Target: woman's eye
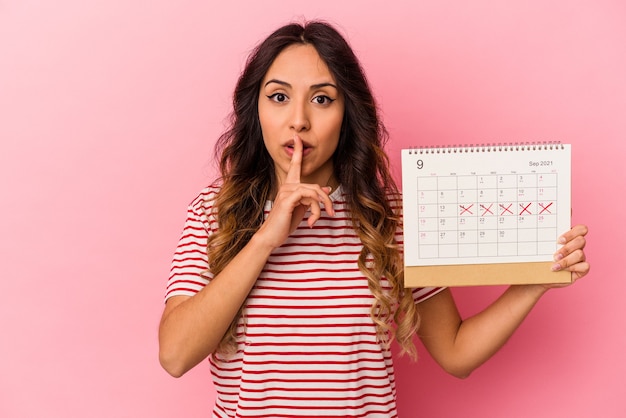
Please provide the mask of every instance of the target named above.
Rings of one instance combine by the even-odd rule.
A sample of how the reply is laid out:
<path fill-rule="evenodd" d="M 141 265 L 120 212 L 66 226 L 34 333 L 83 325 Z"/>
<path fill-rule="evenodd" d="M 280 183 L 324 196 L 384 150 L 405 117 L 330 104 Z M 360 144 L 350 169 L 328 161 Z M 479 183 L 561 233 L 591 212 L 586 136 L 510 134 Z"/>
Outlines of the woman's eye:
<path fill-rule="evenodd" d="M 327 105 L 334 101 L 334 99 L 332 99 L 329 97 L 325 95 L 314 96 L 313 100 L 316 104 L 325 105 Z"/>
<path fill-rule="evenodd" d="M 271 100 L 280 103 L 287 101 L 287 97 L 285 94 L 281 93 L 275 93 L 267 97 Z"/>

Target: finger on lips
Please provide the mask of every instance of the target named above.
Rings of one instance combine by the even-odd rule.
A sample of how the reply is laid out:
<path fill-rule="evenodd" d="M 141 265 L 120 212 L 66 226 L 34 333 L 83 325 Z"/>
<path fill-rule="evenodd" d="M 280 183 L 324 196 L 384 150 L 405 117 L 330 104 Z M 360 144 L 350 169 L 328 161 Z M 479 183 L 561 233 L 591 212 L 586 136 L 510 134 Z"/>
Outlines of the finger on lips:
<path fill-rule="evenodd" d="M 321 211 L 318 205 L 323 203 L 329 216 L 334 216 L 334 211 L 328 195 L 332 189 L 328 187 L 323 187 L 301 184 L 301 175 L 304 146 L 302 140 L 298 135 L 294 135 L 294 146 L 288 171 L 286 175 L 285 183 L 294 185 L 301 190 L 302 196 L 300 204 L 311 207 L 313 215 L 311 219 L 313 224 L 321 215 Z M 315 193 L 316 199 L 310 194 Z M 315 209 L 317 209 L 317 215 L 315 215 Z M 318 193 L 320 188 L 322 193 Z M 317 206 L 313 208 L 316 204 Z"/>
<path fill-rule="evenodd" d="M 301 179 L 301 170 L 303 151 L 303 144 L 301 140 L 298 135 L 294 135 L 294 150 L 292 155 L 290 164 L 289 169 L 287 173 L 286 180 L 287 183 L 300 183 Z"/>

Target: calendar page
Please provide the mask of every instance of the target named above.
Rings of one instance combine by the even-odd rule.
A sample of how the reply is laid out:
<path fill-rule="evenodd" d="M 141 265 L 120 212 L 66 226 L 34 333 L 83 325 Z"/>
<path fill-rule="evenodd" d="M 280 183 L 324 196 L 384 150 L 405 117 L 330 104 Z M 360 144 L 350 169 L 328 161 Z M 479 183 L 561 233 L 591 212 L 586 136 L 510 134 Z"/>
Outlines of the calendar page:
<path fill-rule="evenodd" d="M 407 149 L 402 151 L 402 165 L 405 266 L 465 265 L 503 263 L 522 263 L 552 261 L 554 252 L 558 249 L 557 238 L 571 227 L 571 146 L 566 144 L 500 145 Z"/>

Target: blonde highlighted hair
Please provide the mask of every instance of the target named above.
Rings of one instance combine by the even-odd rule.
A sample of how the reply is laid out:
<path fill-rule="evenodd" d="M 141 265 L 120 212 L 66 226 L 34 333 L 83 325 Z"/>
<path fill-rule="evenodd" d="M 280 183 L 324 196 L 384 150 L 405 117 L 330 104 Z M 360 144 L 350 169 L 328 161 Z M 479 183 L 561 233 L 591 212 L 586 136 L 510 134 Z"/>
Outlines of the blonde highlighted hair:
<path fill-rule="evenodd" d="M 333 156 L 334 176 L 341 185 L 351 212 L 351 223 L 364 246 L 358 260 L 359 267 L 368 280 L 369 288 L 375 299 L 371 309 L 371 316 L 377 326 L 379 339 L 388 344 L 395 338 L 403 351 L 415 358 L 416 352 L 412 339 L 419 325 L 419 316 L 410 291 L 404 288 L 404 282 L 401 251 L 394 237 L 401 223 L 400 205 L 392 205 L 391 201 L 399 198 L 397 187 L 390 173 L 388 157 L 383 150 L 389 135 L 379 117 L 377 107 L 361 65 L 343 36 L 329 24 L 319 21 L 300 24 L 290 24 L 279 28 L 253 50 L 235 88 L 230 128 L 222 134 L 216 145 L 216 153 L 219 157 L 222 185 L 215 202 L 219 231 L 210 237 L 207 249 L 211 273 L 218 274 L 246 244 L 262 224 L 264 206 L 276 184 L 274 164 L 264 146 L 258 114 L 258 96 L 261 82 L 273 61 L 287 47 L 294 44 L 311 44 L 328 66 L 345 98 L 345 110 L 338 147 Z M 236 332 L 242 313 L 241 308 L 216 351 L 225 354 L 235 351 L 237 345 Z M 382 277 L 388 281 L 390 288 L 387 292 L 381 284 Z"/>

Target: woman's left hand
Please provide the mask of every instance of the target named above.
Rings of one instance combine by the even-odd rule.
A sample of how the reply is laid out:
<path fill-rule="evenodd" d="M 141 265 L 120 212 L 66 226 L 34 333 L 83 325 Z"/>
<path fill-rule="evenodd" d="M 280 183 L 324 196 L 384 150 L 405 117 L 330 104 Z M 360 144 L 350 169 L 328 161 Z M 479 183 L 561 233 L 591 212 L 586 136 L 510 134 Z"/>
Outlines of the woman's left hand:
<path fill-rule="evenodd" d="M 585 236 L 588 232 L 587 225 L 577 225 L 559 237 L 559 243 L 563 245 L 554 255 L 555 262 L 552 267 L 553 271 L 567 270 L 571 272 L 572 283 L 586 275 L 590 271 L 590 266 L 586 259 L 584 248 L 586 244 Z M 550 287 L 561 287 L 564 285 L 550 285 Z"/>

